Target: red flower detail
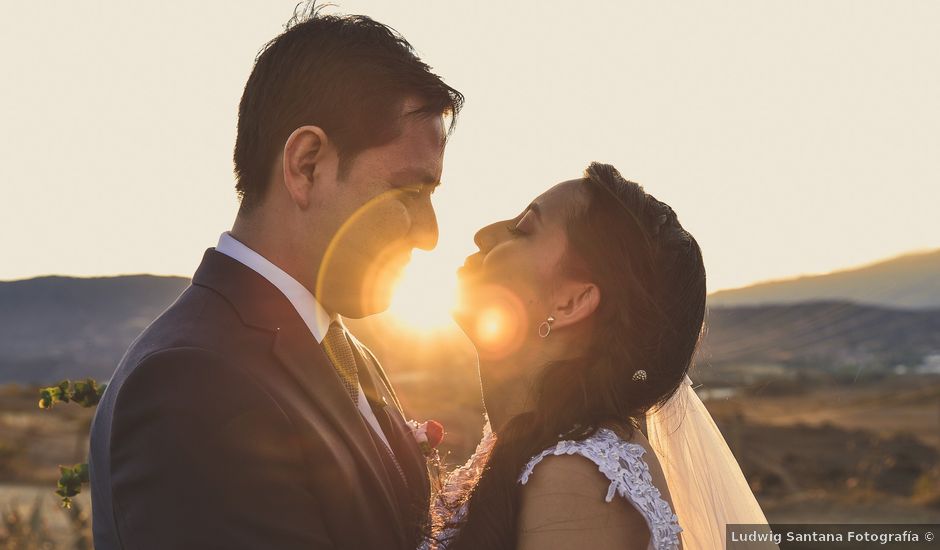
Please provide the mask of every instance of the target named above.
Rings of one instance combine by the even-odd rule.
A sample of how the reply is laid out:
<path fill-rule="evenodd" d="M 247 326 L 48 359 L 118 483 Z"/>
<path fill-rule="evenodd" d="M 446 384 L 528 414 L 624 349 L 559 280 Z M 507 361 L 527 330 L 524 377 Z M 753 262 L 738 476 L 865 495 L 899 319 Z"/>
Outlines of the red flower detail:
<path fill-rule="evenodd" d="M 443 425 L 434 420 L 428 420 L 426 424 L 426 431 L 427 441 L 430 448 L 435 448 L 442 442 L 444 435 Z"/>

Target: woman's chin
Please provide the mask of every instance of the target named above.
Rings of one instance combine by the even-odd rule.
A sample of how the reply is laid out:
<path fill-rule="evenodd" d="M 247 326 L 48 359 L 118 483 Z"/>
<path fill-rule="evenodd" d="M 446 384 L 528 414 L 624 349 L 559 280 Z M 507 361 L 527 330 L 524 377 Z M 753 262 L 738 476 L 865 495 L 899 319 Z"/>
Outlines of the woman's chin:
<path fill-rule="evenodd" d="M 478 308 L 473 297 L 476 295 L 472 286 L 466 284 L 465 280 L 458 280 L 457 298 L 450 312 L 451 317 L 463 332 L 470 336 L 470 330 L 474 320 L 478 314 Z"/>
<path fill-rule="evenodd" d="M 450 316 L 461 332 L 463 332 L 471 342 L 471 343 L 476 349 L 478 346 L 473 328 L 475 324 L 474 320 L 476 316 L 472 311 L 459 305 L 450 311 Z"/>

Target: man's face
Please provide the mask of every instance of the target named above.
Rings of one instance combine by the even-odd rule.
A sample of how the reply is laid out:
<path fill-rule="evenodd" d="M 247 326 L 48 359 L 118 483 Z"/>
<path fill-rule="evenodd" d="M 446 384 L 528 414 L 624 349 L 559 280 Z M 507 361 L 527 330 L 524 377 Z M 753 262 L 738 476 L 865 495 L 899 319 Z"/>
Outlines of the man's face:
<path fill-rule="evenodd" d="M 410 259 L 413 248 L 431 250 L 437 245 L 438 227 L 430 196 L 441 180 L 445 134 L 443 116 L 406 115 L 402 122 L 402 133 L 392 142 L 360 152 L 350 163 L 344 176 L 335 182 L 334 192 L 316 215 L 333 217 L 334 234 L 320 267 L 317 283 L 317 295 L 329 309 L 350 318 L 357 318 L 381 312 L 389 307 L 393 286 Z M 402 112 L 411 112 L 417 105 L 406 100 Z"/>

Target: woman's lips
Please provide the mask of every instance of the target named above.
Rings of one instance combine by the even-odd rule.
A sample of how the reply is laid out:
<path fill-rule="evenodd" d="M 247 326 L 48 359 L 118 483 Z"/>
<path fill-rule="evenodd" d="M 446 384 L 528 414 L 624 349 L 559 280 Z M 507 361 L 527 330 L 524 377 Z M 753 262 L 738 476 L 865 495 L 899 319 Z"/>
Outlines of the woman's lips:
<path fill-rule="evenodd" d="M 467 257 L 464 262 L 463 267 L 468 269 L 472 269 L 477 267 L 483 263 L 483 258 L 476 254 Z"/>

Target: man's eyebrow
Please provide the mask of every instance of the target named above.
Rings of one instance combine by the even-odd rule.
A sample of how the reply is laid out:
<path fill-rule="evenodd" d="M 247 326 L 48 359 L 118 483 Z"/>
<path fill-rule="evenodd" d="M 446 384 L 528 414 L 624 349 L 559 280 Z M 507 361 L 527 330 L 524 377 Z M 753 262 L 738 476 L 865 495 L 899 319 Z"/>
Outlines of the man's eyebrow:
<path fill-rule="evenodd" d="M 434 187 L 441 185 L 441 181 L 430 171 L 422 169 L 406 169 L 397 171 L 391 174 L 392 181 L 399 185 L 410 184 L 419 184 Z"/>

